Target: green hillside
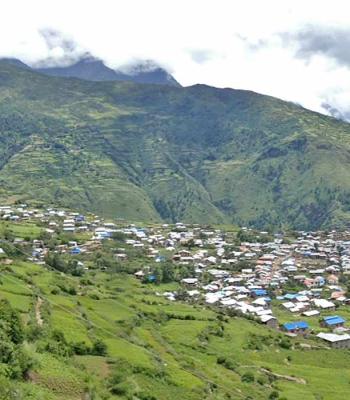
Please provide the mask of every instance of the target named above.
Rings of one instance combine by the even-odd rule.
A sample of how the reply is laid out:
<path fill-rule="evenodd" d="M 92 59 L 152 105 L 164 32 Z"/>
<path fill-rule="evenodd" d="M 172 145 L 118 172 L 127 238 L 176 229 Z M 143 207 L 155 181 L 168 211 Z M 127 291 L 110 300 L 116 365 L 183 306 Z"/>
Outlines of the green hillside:
<path fill-rule="evenodd" d="M 350 217 L 350 124 L 306 110 L 297 105 L 247 91 L 213 88 L 201 85 L 185 88 L 137 84 L 126 82 L 92 82 L 46 76 L 20 68 L 3 61 L 0 65 L 0 199 L 36 200 L 96 212 L 106 216 L 123 217 L 133 220 L 195 221 L 201 223 L 233 223 L 263 227 L 284 225 L 301 228 L 311 228 L 348 225 Z"/>
<path fill-rule="evenodd" d="M 88 237 L 57 232 L 51 236 L 43 233 L 43 222 L 31 222 L 18 223 L 0 222 L 1 244 L 12 261 L 2 258 L 0 262 L 0 369 L 0 399 L 71 400 L 172 400 L 179 397 L 188 400 L 316 400 L 342 400 L 349 384 L 349 351 L 329 349 L 315 339 L 301 337 L 287 338 L 282 332 L 268 328 L 255 321 L 225 314 L 216 307 L 167 300 L 162 293 L 181 289 L 178 282 L 158 284 L 142 283 L 131 275 L 148 261 L 145 252 L 138 251 L 118 238 L 104 242 L 98 252 L 88 252 L 76 257 L 90 268 L 78 274 L 68 269 L 67 273 L 28 261 L 26 255 L 30 251 L 32 239 L 42 239 L 48 246 L 64 244 L 68 239 L 84 242 Z M 122 263 L 110 262 L 115 247 L 123 246 L 129 260 Z M 28 236 L 28 241 L 16 245 L 4 238 L 16 235 Z M 71 255 L 61 253 L 60 260 L 70 266 L 74 265 Z M 107 270 L 101 271 L 103 263 L 109 264 Z"/>

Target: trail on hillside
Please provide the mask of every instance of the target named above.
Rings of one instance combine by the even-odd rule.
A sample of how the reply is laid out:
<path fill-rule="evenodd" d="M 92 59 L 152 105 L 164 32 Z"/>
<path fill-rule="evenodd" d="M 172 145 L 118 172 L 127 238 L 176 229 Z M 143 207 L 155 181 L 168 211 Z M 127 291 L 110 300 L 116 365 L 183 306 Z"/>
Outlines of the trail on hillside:
<path fill-rule="evenodd" d="M 44 322 L 41 313 L 41 307 L 43 303 L 43 301 L 41 297 L 38 297 L 35 307 L 35 313 L 36 321 L 39 327 L 42 327 Z"/>
<path fill-rule="evenodd" d="M 275 373 L 272 372 L 264 368 L 260 368 L 261 371 L 278 379 L 282 379 L 294 382 L 301 384 L 306 384 L 306 383 L 305 379 L 287 375 L 283 375 Z"/>

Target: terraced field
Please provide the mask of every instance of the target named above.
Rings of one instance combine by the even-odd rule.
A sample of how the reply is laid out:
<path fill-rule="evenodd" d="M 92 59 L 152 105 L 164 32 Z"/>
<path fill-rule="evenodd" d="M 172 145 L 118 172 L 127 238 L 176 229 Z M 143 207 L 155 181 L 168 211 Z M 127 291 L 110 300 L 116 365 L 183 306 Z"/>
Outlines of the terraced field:
<path fill-rule="evenodd" d="M 203 306 L 171 302 L 156 294 L 168 289 L 168 285 L 160 286 L 144 285 L 128 275 L 91 272 L 83 279 L 60 274 L 24 261 L 1 267 L 0 298 L 6 298 L 20 314 L 28 329 L 35 326 L 35 306 L 38 294 L 43 300 L 41 310 L 44 323 L 37 333 L 34 340 L 26 344 L 28 351 L 37 361 L 28 381 L 19 384 L 35 398 L 79 400 L 86 393 L 94 391 L 107 398 L 172 399 L 179 397 L 190 399 L 270 399 L 274 398 L 299 399 L 322 399 L 343 400 L 350 377 L 347 367 L 350 360 L 350 353 L 339 350 L 329 350 L 317 343 L 318 349 L 301 348 L 299 343 L 316 344 L 303 339 L 290 339 L 287 346 L 281 344 L 282 334 L 245 319 L 224 316 Z M 89 346 L 98 338 L 108 346 L 106 356 L 78 355 L 68 357 L 55 355 L 44 350 L 47 339 L 55 331 L 61 332 L 68 343 L 84 343 Z M 74 295 L 58 290 L 57 283 L 75 288 L 78 294 Z M 94 284 L 85 284 L 89 279 Z"/>

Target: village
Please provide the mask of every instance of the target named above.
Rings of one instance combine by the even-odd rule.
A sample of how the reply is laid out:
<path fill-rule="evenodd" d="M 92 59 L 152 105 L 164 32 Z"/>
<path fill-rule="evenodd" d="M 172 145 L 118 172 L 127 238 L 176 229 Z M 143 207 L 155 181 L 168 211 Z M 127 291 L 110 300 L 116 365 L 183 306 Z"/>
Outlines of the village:
<path fill-rule="evenodd" d="M 278 329 L 290 336 L 300 335 L 318 340 L 331 348 L 350 348 L 350 324 L 347 328 L 347 317 L 350 311 L 350 232 L 333 231 L 274 233 L 243 228 L 238 229 L 203 226 L 179 223 L 173 224 L 136 225 L 121 220 L 109 221 L 92 214 L 86 215 L 57 208 L 32 208 L 25 204 L 0 206 L 0 215 L 2 226 L 40 226 L 42 238 L 18 237 L 13 235 L 2 240 L 3 245 L 0 249 L 1 264 L 11 264 L 11 258 L 6 253 L 6 244 L 10 242 L 22 250 L 28 261 L 46 266 L 48 254 L 60 254 L 71 260 L 76 260 L 75 265 L 82 273 L 91 267 L 90 255 L 101 249 L 104 243 L 117 238 L 124 246 L 112 249 L 114 262 L 123 265 L 131 262 L 133 257 L 142 255 L 141 262 L 131 273 L 145 284 L 153 284 L 157 291 L 157 271 L 164 265 L 171 269 L 185 271 L 169 279 L 178 282 L 178 289 L 156 293 L 171 301 L 185 301 L 224 311 L 230 316 L 240 316 L 255 320 L 271 329 Z M 59 232 L 72 240 L 46 245 Z M 134 249 L 137 253 L 131 253 L 126 249 Z"/>

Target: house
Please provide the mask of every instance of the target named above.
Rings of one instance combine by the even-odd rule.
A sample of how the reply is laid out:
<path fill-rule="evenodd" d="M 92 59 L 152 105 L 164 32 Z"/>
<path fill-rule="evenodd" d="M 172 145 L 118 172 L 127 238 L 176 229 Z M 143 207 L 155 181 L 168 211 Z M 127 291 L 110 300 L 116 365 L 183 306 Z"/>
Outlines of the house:
<path fill-rule="evenodd" d="M 75 248 L 71 249 L 70 253 L 73 255 L 77 255 L 81 253 L 81 249 L 78 247 L 73 247 Z"/>
<path fill-rule="evenodd" d="M 340 334 L 342 335 L 331 333 L 326 333 L 320 332 L 322 333 L 317 334 L 317 337 L 325 341 L 333 348 L 337 348 L 346 349 L 350 348 L 350 335 L 346 334 Z"/>
<path fill-rule="evenodd" d="M 322 326 L 334 329 L 334 328 L 338 328 L 344 325 L 345 321 L 342 317 L 336 316 L 326 316 L 328 317 L 324 317 L 321 323 Z"/>
<path fill-rule="evenodd" d="M 118 253 L 113 256 L 118 260 L 123 261 L 127 260 L 127 258 L 128 258 L 126 253 Z"/>
<path fill-rule="evenodd" d="M 302 334 L 306 332 L 309 328 L 309 326 L 307 322 L 303 321 L 298 321 L 296 322 L 290 322 L 286 323 L 283 325 L 283 329 L 289 333 L 296 334 Z"/>
<path fill-rule="evenodd" d="M 308 310 L 310 311 L 306 311 L 301 314 L 308 317 L 319 315 L 321 313 L 317 310 Z"/>
<path fill-rule="evenodd" d="M 327 282 L 332 285 L 337 285 L 339 281 L 338 277 L 336 275 L 332 274 L 333 275 L 329 275 L 327 279 Z"/>
<path fill-rule="evenodd" d="M 267 291 L 264 289 L 253 289 L 251 292 L 251 296 L 254 297 L 267 296 Z"/>
<path fill-rule="evenodd" d="M 134 276 L 138 279 L 143 279 L 145 275 L 145 273 L 141 270 L 140 270 L 136 272 L 135 271 Z"/>
<path fill-rule="evenodd" d="M 181 280 L 181 283 L 192 286 L 193 285 L 197 285 L 198 281 L 198 279 L 196 278 L 185 278 Z"/>
<path fill-rule="evenodd" d="M 335 304 L 325 299 L 314 299 L 313 301 L 316 307 L 323 309 L 334 310 L 335 308 Z"/>
<path fill-rule="evenodd" d="M 284 299 L 289 300 L 295 300 L 298 296 L 298 294 L 288 293 L 284 295 Z"/>
<path fill-rule="evenodd" d="M 278 322 L 276 318 L 271 315 L 270 315 L 264 314 L 266 315 L 261 315 L 260 318 L 261 322 L 269 327 L 273 328 L 277 328 L 278 326 Z"/>

